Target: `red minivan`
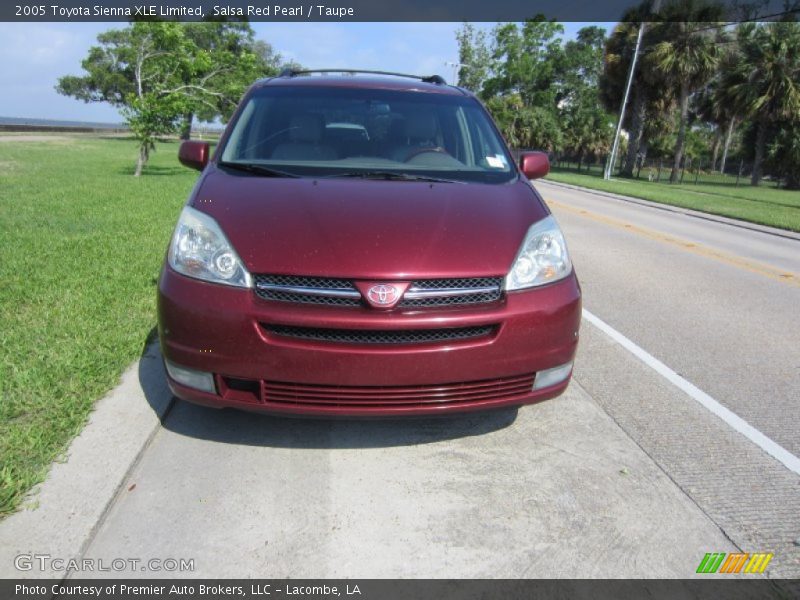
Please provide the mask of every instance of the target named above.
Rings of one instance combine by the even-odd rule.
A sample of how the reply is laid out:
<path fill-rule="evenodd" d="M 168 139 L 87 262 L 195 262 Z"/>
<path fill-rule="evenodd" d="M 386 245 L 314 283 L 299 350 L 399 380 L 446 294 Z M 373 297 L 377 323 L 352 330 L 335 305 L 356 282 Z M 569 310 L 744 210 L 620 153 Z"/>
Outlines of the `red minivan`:
<path fill-rule="evenodd" d="M 180 215 L 160 277 L 158 289 L 159 336 L 170 387 L 178 398 L 214 407 L 231 407 L 279 414 L 377 416 L 439 414 L 525 404 L 555 397 L 564 391 L 571 376 L 581 316 L 581 293 L 561 230 L 529 180 L 545 175 L 550 167 L 545 153 L 523 153 L 517 165 L 487 111 L 471 92 L 448 85 L 439 77 L 417 77 L 371 72 L 289 71 L 254 84 L 243 98 L 211 158 L 207 142 L 189 141 L 180 146 L 180 162 L 203 171 Z"/>

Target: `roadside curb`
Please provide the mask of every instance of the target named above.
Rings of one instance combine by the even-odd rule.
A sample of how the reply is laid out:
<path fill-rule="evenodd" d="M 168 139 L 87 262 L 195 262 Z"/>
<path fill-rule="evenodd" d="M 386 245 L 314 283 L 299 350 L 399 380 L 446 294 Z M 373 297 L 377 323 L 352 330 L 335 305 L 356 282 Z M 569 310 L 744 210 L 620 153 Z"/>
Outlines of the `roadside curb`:
<path fill-rule="evenodd" d="M 544 179 L 536 182 L 537 187 L 541 182 L 548 185 L 581 191 L 587 193 L 665 211 L 671 212 L 709 221 L 727 225 L 734 227 L 793 240 L 800 241 L 800 233 L 758 224 L 695 210 L 651 201 L 615 193 Z"/>
<path fill-rule="evenodd" d="M 21 509 L 0 522 L 0 577 L 17 579 L 51 577 L 62 578 L 69 574 L 63 569 L 40 569 L 38 561 L 33 560 L 30 570 L 17 570 L 14 559 L 20 555 L 43 555 L 53 559 L 63 559 L 64 564 L 70 559 L 81 559 L 118 494 L 123 492 L 130 469 L 136 464 L 158 431 L 173 402 L 165 381 L 158 343 L 147 346 L 140 359 L 123 372 L 120 383 L 96 404 L 82 432 L 71 442 L 63 460 L 54 463 L 45 481 L 34 489 L 25 501 L 30 507 Z"/>

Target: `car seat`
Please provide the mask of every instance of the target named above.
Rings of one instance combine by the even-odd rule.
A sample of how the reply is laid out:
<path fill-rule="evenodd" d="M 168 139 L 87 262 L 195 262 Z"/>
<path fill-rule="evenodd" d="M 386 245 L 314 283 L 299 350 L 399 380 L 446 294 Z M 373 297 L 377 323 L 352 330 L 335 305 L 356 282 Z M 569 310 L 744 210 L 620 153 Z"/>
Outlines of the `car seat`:
<path fill-rule="evenodd" d="M 394 161 L 404 162 L 416 153 L 427 148 L 434 150 L 440 147 L 437 141 L 438 127 L 435 115 L 429 112 L 408 113 L 404 122 L 404 129 L 402 139 L 402 144 L 396 146 L 392 150 L 389 157 Z"/>
<path fill-rule="evenodd" d="M 292 117 L 289 124 L 289 142 L 281 143 L 273 150 L 271 158 L 277 160 L 299 160 L 304 161 L 327 160 L 334 160 L 338 158 L 336 151 L 331 147 L 321 143 L 325 128 L 324 120 L 321 115 L 313 114 L 306 114 Z"/>

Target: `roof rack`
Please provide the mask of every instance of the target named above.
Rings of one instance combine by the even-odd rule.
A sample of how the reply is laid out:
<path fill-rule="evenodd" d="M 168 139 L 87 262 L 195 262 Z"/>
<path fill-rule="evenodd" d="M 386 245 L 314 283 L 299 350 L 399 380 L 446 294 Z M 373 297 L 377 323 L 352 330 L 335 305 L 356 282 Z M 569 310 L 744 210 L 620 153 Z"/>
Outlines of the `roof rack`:
<path fill-rule="evenodd" d="M 305 69 L 285 68 L 280 72 L 279 77 L 295 77 L 293 76 L 315 73 L 337 73 L 360 74 L 383 75 L 410 78 L 419 80 L 423 82 L 441 85 L 446 85 L 445 79 L 439 75 L 421 76 L 394 72 L 374 70 L 348 69 Z"/>

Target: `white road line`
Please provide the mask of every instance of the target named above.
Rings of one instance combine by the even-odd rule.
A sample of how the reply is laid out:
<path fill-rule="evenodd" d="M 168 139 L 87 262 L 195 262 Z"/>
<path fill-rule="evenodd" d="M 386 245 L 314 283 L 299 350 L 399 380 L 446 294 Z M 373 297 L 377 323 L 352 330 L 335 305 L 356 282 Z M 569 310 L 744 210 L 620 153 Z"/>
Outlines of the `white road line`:
<path fill-rule="evenodd" d="M 586 309 L 582 309 L 583 318 L 595 326 L 639 359 L 735 430 L 743 435 L 777 460 L 793 472 L 800 474 L 800 458 L 794 455 L 724 406 L 629 339 Z"/>

